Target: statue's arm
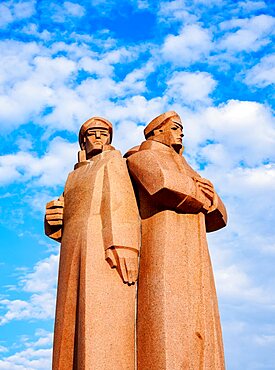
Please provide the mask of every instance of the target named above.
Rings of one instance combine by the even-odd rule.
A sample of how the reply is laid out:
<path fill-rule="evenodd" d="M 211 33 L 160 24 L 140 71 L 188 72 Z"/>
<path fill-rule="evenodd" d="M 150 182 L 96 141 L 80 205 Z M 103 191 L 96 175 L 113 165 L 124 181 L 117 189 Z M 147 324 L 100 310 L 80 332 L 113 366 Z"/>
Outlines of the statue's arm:
<path fill-rule="evenodd" d="M 149 150 L 144 150 L 130 156 L 127 161 L 129 171 L 134 180 L 144 188 L 150 195 L 153 201 L 168 208 L 188 213 L 197 213 L 201 211 L 206 213 L 211 205 L 210 201 L 201 191 L 198 186 L 196 181 L 192 177 L 183 175 L 177 168 L 172 158 L 168 164 L 169 158 L 168 156 L 165 163 L 157 158 L 157 154 Z"/>
<path fill-rule="evenodd" d="M 205 216 L 206 231 L 209 232 L 215 231 L 220 229 L 226 226 L 227 222 L 227 214 L 226 209 L 222 201 L 216 192 L 215 191 L 213 202 L 213 204 L 206 215 Z"/>
<path fill-rule="evenodd" d="M 216 192 L 212 183 L 208 180 L 202 177 L 197 173 L 194 178 L 197 183 L 199 188 L 211 202 L 211 205 L 208 210 L 205 214 L 205 218 L 206 230 L 208 232 L 215 231 L 226 226 L 227 222 L 227 215 L 225 207 L 222 201 Z"/>
<path fill-rule="evenodd" d="M 136 282 L 138 271 L 138 259 L 141 235 L 141 230 L 139 213 L 132 185 L 125 161 L 118 150 L 111 153 L 111 158 L 106 165 L 104 172 L 103 193 L 101 209 L 102 229 L 106 259 L 112 267 L 116 267 L 125 282 L 132 283 Z"/>
<path fill-rule="evenodd" d="M 44 221 L 44 226 L 45 234 L 49 237 L 56 241 L 61 242 L 62 235 L 63 221 L 63 220 L 64 198 L 62 194 L 58 199 L 59 200 L 54 200 L 47 203 L 46 207 L 46 211 Z"/>

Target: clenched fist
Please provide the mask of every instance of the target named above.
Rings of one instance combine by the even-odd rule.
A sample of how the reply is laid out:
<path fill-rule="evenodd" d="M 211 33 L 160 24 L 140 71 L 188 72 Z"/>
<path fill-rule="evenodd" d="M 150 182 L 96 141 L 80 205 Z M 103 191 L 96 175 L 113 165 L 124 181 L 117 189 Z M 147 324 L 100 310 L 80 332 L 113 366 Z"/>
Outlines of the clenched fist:
<path fill-rule="evenodd" d="M 49 225 L 54 226 L 62 226 L 63 222 L 63 215 L 64 203 L 63 199 L 59 198 L 58 200 L 54 200 L 46 204 L 46 213 L 45 218 Z"/>

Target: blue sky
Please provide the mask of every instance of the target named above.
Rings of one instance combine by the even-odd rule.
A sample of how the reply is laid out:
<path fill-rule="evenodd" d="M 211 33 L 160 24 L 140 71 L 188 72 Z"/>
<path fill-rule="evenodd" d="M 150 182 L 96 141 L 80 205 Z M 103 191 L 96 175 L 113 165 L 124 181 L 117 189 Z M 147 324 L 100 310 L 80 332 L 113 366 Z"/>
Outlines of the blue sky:
<path fill-rule="evenodd" d="M 76 161 L 78 129 L 90 116 L 101 115 L 115 124 L 114 145 L 123 152 L 142 141 L 144 126 L 154 117 L 168 110 L 176 110 L 181 116 L 185 126 L 185 156 L 191 165 L 212 181 L 227 206 L 229 217 L 229 227 L 208 236 L 218 292 L 227 366 L 228 370 L 250 370 L 275 369 L 275 244 L 274 240 L 275 134 L 273 110 L 275 73 L 275 55 L 272 47 L 275 25 L 273 1 L 188 0 L 160 1 L 135 0 L 105 1 L 100 0 L 53 2 L 44 0 L 22 1 L 9 0 L 0 2 L 0 133 L 1 137 L 0 176 L 1 289 L 0 294 L 0 369 L 24 370 L 50 369 L 52 337 L 59 245 L 43 236 L 43 216 L 45 203 L 61 194 L 67 175 Z"/>

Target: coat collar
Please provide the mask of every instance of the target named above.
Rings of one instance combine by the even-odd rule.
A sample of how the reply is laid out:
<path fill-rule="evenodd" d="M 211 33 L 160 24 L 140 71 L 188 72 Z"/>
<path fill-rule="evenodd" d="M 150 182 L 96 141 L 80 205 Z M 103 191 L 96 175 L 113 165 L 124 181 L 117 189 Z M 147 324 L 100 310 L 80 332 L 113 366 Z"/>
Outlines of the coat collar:
<path fill-rule="evenodd" d="M 141 143 L 139 150 L 157 150 L 166 151 L 168 152 L 178 154 L 172 148 L 160 142 L 153 140 L 147 140 Z"/>
<path fill-rule="evenodd" d="M 162 143 L 152 140 L 145 140 L 140 146 L 139 151 L 145 150 L 160 151 L 161 151 L 168 154 L 172 156 L 178 165 L 179 167 L 184 168 L 188 171 L 191 177 L 201 177 L 192 168 L 187 162 L 183 155 L 179 154 L 172 148 Z"/>
<path fill-rule="evenodd" d="M 79 162 L 75 164 L 74 169 L 75 170 L 80 167 L 90 164 L 94 164 L 98 162 L 98 161 L 102 159 L 110 153 L 110 151 L 116 150 L 113 146 L 109 145 L 105 145 L 107 146 L 104 146 L 104 150 L 100 153 L 92 157 L 90 160 L 86 160 Z"/>

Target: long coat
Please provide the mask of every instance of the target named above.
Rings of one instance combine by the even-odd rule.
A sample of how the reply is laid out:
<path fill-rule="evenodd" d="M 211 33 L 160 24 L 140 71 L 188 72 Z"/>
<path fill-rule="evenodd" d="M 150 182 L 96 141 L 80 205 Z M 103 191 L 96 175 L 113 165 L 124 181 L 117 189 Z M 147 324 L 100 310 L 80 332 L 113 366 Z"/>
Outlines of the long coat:
<path fill-rule="evenodd" d="M 125 370 L 134 370 L 135 364 L 134 352 L 135 348 L 135 286 L 124 284 L 116 269 L 111 269 L 105 258 L 105 250 L 113 246 L 130 247 L 138 250 L 140 245 L 140 221 L 133 189 L 125 161 L 118 150 L 109 150 L 97 155 L 89 162 L 70 173 L 67 180 L 64 192 L 64 214 L 58 284 L 53 355 L 53 370 L 60 370 Z"/>
<path fill-rule="evenodd" d="M 206 231 L 214 231 L 226 225 L 226 211 L 219 197 L 215 196 L 216 206 L 208 213 L 210 202 L 197 187 L 194 179 L 199 176 L 187 163 L 184 158 L 169 147 L 159 142 L 148 140 L 142 144 L 138 152 L 128 157 L 128 167 L 136 189 L 142 223 L 142 241 L 138 288 L 137 329 L 137 352 L 138 370 L 181 370 L 224 370 L 224 359 L 222 337 L 215 286 L 206 238 Z"/>

